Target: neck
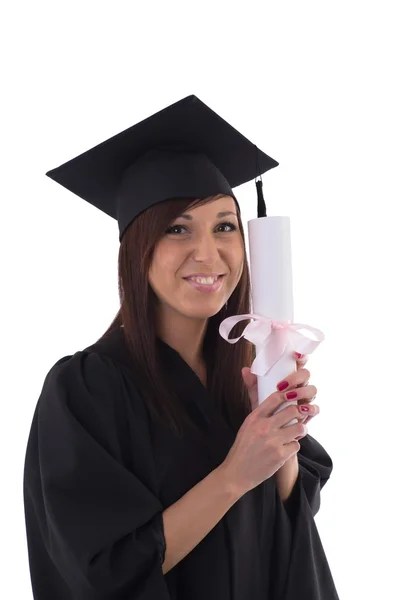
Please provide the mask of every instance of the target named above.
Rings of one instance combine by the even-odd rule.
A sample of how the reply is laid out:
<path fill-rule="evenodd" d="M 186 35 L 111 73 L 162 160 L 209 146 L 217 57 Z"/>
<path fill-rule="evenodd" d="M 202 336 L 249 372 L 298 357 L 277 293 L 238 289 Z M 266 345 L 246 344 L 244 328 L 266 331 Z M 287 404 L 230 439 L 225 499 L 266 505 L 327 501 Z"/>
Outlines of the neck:
<path fill-rule="evenodd" d="M 202 379 L 204 379 L 205 373 L 205 363 L 203 353 L 203 343 L 207 327 L 208 319 L 197 319 L 184 317 L 176 312 L 172 314 L 164 314 L 158 317 L 157 328 L 157 336 L 179 353 L 185 361 L 196 373 Z"/>

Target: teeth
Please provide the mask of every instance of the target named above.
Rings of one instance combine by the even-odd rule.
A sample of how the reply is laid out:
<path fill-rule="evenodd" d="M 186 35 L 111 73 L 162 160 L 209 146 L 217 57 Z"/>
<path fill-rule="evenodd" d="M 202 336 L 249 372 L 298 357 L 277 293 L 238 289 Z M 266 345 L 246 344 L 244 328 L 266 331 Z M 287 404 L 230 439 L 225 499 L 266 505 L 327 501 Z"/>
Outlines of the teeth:
<path fill-rule="evenodd" d="M 195 281 L 201 284 L 205 284 L 212 285 L 218 278 L 219 277 L 212 278 L 214 277 L 204 278 L 196 277 L 198 278 L 190 278 L 190 280 Z"/>

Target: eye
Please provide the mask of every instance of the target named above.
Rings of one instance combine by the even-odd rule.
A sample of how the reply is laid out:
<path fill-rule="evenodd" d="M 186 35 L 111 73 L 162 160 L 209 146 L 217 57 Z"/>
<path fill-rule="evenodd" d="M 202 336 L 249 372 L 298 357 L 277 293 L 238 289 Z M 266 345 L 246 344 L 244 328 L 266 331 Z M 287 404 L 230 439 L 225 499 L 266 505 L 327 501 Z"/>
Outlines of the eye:
<path fill-rule="evenodd" d="M 227 226 L 231 228 L 231 231 L 224 231 L 221 233 L 227 233 L 232 232 L 237 230 L 237 226 L 234 224 L 230 222 L 222 222 L 224 223 L 220 223 L 217 227 L 217 229 L 224 226 Z M 172 233 L 172 230 L 179 229 L 179 228 L 183 229 L 187 229 L 186 226 L 182 225 L 174 225 L 166 230 L 166 234 L 178 235 L 180 235 L 176 233 Z"/>
<path fill-rule="evenodd" d="M 231 228 L 231 231 L 235 231 L 237 230 L 237 226 L 234 224 L 230 222 L 223 222 L 225 223 L 221 223 L 218 227 L 227 226 Z"/>

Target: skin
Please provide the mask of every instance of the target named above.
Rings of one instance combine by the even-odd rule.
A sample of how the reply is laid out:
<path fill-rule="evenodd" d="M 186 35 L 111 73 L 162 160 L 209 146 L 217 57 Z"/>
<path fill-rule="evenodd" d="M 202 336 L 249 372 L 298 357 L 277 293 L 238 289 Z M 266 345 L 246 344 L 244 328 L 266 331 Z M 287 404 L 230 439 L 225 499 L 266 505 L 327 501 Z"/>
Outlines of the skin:
<path fill-rule="evenodd" d="M 313 385 L 309 385 L 310 371 L 304 368 L 308 360 L 308 355 L 298 357 L 294 352 L 294 357 L 296 360 L 296 371 L 284 379 L 290 384 L 283 392 L 279 392 L 284 400 L 284 394 L 291 390 L 296 390 L 298 397 L 296 400 L 299 407 L 303 405 L 307 406 L 309 410 L 305 418 L 299 409 L 299 415 L 298 420 L 305 425 L 315 416 L 319 414 L 320 410 L 319 406 L 310 404 L 315 399 L 317 392 L 317 388 Z M 284 464 L 275 474 L 277 488 L 282 501 L 286 502 L 291 495 L 299 474 L 299 464 L 297 452 L 284 463 Z M 259 406 L 258 399 L 257 380 L 257 376 L 250 372 L 250 367 L 244 367 L 242 370 L 242 376 L 248 390 L 253 412 Z M 304 435 L 297 438 L 297 442 L 308 433 L 306 428 Z"/>
<path fill-rule="evenodd" d="M 159 302 L 157 309 L 157 330 L 160 337 L 180 354 L 206 386 L 205 366 L 202 356 L 202 346 L 208 318 L 219 312 L 237 286 L 242 273 L 245 254 L 245 247 L 239 230 L 237 217 L 231 214 L 219 219 L 216 215 L 222 211 L 231 211 L 237 215 L 236 204 L 231 196 L 225 196 L 198 207 L 185 209 L 185 213 L 192 216 L 193 220 L 186 220 L 181 216 L 176 218 L 156 246 L 149 274 L 149 282 L 158 298 Z M 309 356 L 295 357 L 297 371 L 286 378 L 290 385 L 284 392 L 296 388 L 299 394 L 298 405 L 305 404 L 310 408 L 307 416 L 299 415 L 299 419 L 305 424 L 320 412 L 319 406 L 310 404 L 317 394 L 316 386 L 308 385 L 310 372 L 304 368 Z M 203 294 L 192 288 L 183 278 L 193 273 L 226 273 L 220 290 L 211 294 Z M 248 391 L 253 411 L 258 405 L 257 377 L 250 372 L 250 367 L 244 367 L 241 373 Z M 236 231 L 224 224 L 228 222 L 236 226 Z"/>
<path fill-rule="evenodd" d="M 187 220 L 180 216 L 173 221 L 165 234 L 157 243 L 149 273 L 149 282 L 158 298 L 157 317 L 157 333 L 169 345 L 176 350 L 205 384 L 205 367 L 202 355 L 202 346 L 208 318 L 218 313 L 227 301 L 236 287 L 242 274 L 245 254 L 245 247 L 238 227 L 237 208 L 233 197 L 225 196 L 192 209 L 190 207 L 184 213 L 192 216 L 193 220 Z M 194 289 L 182 278 L 197 273 L 225 273 L 221 287 L 216 293 L 204 294 Z M 217 213 L 230 210 L 234 213 L 217 219 Z M 235 226 L 236 230 L 231 227 L 224 223 L 230 223 Z"/>
<path fill-rule="evenodd" d="M 299 418 L 305 425 L 315 416 L 319 414 L 321 408 L 317 405 L 310 405 L 315 398 L 317 393 L 317 388 L 313 385 L 308 385 L 309 380 L 311 375 L 309 370 L 303 368 L 308 360 L 308 354 L 299 358 L 294 354 L 296 361 L 296 371 L 284 379 L 290 384 L 281 394 L 285 394 L 289 391 L 295 389 L 298 394 L 297 402 L 299 406 L 304 405 L 308 406 L 309 410 L 306 416 L 299 414 Z M 259 404 L 258 401 L 257 376 L 250 372 L 250 367 L 244 367 L 242 370 L 242 376 L 249 393 L 252 409 L 255 410 Z"/>

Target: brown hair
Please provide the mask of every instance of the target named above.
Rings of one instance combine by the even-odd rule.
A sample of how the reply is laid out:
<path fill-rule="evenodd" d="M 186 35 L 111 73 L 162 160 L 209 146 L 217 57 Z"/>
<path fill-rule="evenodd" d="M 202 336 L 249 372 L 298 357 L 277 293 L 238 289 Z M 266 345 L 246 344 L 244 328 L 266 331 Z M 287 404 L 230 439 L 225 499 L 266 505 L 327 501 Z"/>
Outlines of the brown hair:
<path fill-rule="evenodd" d="M 224 194 L 199 200 L 189 199 L 171 199 L 152 206 L 140 214 L 131 224 L 123 235 L 119 249 L 118 266 L 118 278 L 120 309 L 115 318 L 100 340 L 122 325 L 127 346 L 132 359 L 134 372 L 140 374 L 138 385 L 148 408 L 153 417 L 169 425 L 178 436 L 182 434 L 182 426 L 188 425 L 198 431 L 195 423 L 190 418 L 158 366 L 155 322 L 157 298 L 148 281 L 148 274 L 157 242 L 171 223 L 189 206 L 194 207 L 219 198 Z M 248 263 L 245 255 L 242 275 L 228 302 L 218 313 L 209 318 L 203 346 L 203 354 L 207 370 L 207 388 L 216 409 L 237 432 L 245 418 L 251 411 L 249 398 L 242 379 L 241 370 L 244 366 L 250 366 L 255 356 L 254 346 L 243 338 L 235 344 L 229 344 L 219 335 L 219 325 L 226 317 L 250 312 L 250 285 Z M 229 338 L 238 337 L 249 321 L 242 321 L 232 329 Z M 238 213 L 239 229 L 245 246 L 243 226 Z"/>

